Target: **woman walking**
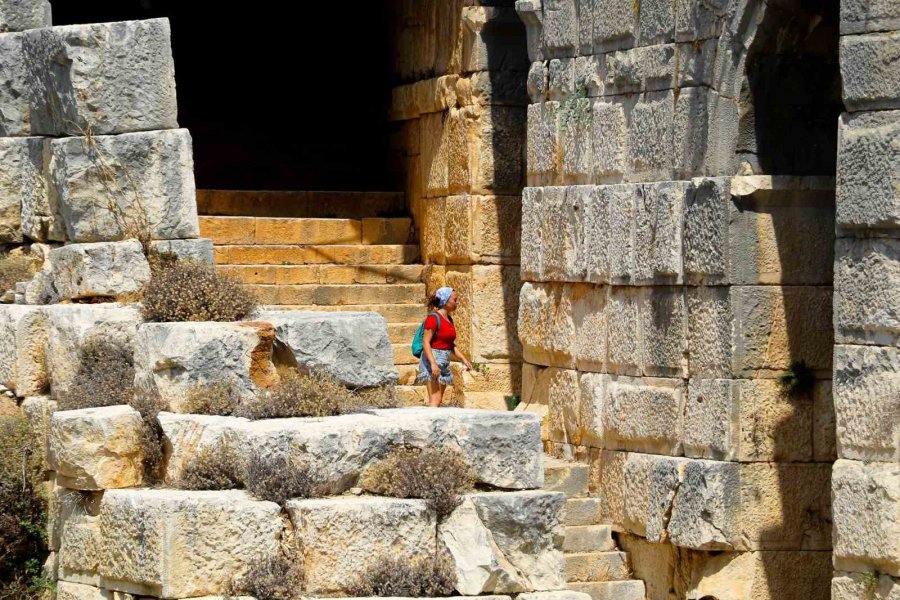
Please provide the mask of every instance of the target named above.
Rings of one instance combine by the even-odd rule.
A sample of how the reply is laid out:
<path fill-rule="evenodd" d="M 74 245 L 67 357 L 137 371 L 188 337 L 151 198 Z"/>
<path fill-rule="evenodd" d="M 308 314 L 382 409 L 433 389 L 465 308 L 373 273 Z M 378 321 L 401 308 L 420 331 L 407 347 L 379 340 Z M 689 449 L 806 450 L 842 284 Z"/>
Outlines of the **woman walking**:
<path fill-rule="evenodd" d="M 449 362 L 453 356 L 463 363 L 468 371 L 472 370 L 471 362 L 455 347 L 456 332 L 452 314 L 456 309 L 458 296 L 456 291 L 449 287 L 441 287 L 428 302 L 429 315 L 425 318 L 422 340 L 422 353 L 420 361 L 417 382 L 426 384 L 429 396 L 429 406 L 440 407 L 446 387 L 454 384 Z"/>

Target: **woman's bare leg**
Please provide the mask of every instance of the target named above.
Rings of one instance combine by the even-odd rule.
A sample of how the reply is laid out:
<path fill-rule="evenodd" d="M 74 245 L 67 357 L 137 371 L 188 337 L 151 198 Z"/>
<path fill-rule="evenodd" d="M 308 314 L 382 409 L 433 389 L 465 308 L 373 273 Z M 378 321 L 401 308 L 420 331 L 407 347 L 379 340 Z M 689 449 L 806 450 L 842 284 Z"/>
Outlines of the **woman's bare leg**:
<path fill-rule="evenodd" d="M 426 381 L 429 398 L 429 407 L 440 407 L 446 386 L 441 384 L 437 381 Z"/>

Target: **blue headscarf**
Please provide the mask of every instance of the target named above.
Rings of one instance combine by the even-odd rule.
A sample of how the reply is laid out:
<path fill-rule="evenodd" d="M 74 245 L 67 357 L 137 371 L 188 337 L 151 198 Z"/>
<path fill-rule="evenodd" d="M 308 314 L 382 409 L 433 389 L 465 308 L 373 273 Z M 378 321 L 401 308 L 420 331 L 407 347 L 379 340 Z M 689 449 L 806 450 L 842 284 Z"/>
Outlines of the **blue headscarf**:
<path fill-rule="evenodd" d="M 440 308 L 446 305 L 450 298 L 454 290 L 450 287 L 442 287 L 436 291 L 435 294 L 439 301 L 438 307 Z"/>

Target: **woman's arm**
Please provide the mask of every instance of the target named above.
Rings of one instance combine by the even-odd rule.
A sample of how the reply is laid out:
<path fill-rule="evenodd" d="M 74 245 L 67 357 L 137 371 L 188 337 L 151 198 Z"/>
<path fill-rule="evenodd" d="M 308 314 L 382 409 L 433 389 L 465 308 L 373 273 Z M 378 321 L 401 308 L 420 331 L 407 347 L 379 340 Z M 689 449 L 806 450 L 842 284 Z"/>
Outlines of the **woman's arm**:
<path fill-rule="evenodd" d="M 473 369 L 472 365 L 461 352 L 456 346 L 454 346 L 453 355 L 461 362 L 465 365 L 467 370 L 470 371 Z"/>
<path fill-rule="evenodd" d="M 425 328 L 423 336 L 423 350 L 431 368 L 431 373 L 436 382 L 440 374 L 440 369 L 437 363 L 432 350 L 431 343 L 433 337 L 435 333 L 433 330 Z"/>

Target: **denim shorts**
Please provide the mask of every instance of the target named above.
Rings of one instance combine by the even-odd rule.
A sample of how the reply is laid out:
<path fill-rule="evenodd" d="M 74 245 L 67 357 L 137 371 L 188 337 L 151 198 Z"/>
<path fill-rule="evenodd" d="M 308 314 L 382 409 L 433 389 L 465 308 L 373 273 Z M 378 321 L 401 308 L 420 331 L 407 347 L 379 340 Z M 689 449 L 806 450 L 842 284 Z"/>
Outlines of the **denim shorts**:
<path fill-rule="evenodd" d="M 450 365 L 451 352 L 448 350 L 432 349 L 435 360 L 439 366 L 440 374 L 438 378 L 438 382 L 443 385 L 453 385 L 453 376 L 451 372 Z M 425 353 L 423 351 L 420 361 L 417 379 L 417 383 L 421 384 L 433 380 L 430 364 Z"/>

